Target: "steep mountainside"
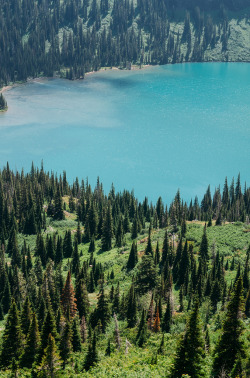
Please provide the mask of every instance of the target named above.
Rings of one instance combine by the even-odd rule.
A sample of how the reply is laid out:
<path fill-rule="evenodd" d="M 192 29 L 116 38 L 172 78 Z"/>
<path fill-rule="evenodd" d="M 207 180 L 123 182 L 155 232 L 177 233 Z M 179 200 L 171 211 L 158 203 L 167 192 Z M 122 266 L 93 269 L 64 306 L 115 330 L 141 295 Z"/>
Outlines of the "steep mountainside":
<path fill-rule="evenodd" d="M 113 0 L 50 0 L 0 0 L 0 86 L 7 83 L 26 79 L 40 74 L 50 76 L 56 72 L 71 79 L 83 77 L 85 72 L 96 70 L 103 66 L 113 66 L 126 67 L 128 62 L 136 64 L 163 64 L 190 61 L 250 61 L 250 8 L 246 8 L 247 0 L 236 1 L 166 0 Z"/>

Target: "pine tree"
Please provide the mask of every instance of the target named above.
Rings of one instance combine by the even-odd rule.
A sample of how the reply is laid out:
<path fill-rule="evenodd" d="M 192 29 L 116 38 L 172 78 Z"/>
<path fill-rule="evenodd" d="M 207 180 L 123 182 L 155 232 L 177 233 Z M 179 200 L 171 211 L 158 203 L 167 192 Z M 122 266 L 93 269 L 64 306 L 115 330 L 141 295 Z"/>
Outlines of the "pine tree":
<path fill-rule="evenodd" d="M 56 220 L 62 220 L 64 219 L 63 204 L 61 194 L 58 186 L 56 192 L 55 196 L 54 213 L 53 219 L 54 218 Z"/>
<path fill-rule="evenodd" d="M 194 305 L 194 307 L 187 321 L 185 330 L 183 335 L 182 335 L 178 345 L 171 374 L 171 377 L 176 378 L 181 378 L 185 374 L 186 374 L 193 378 L 200 378 L 206 376 L 205 369 L 206 364 L 205 359 L 204 343 L 199 313 L 199 305 L 197 299 Z"/>
<path fill-rule="evenodd" d="M 38 353 L 37 352 L 36 359 L 37 363 L 40 363 L 47 347 L 48 345 L 49 335 L 51 335 L 56 340 L 58 336 L 56 328 L 56 325 L 53 313 L 51 307 L 49 307 L 45 318 L 43 324 L 41 334 L 41 341 Z"/>
<path fill-rule="evenodd" d="M 127 318 L 128 326 L 129 328 L 133 328 L 136 324 L 137 318 L 137 311 L 135 294 L 134 285 L 132 284 L 130 288 L 128 296 L 127 311 Z"/>
<path fill-rule="evenodd" d="M 150 224 L 148 236 L 148 240 L 147 245 L 145 251 L 145 255 L 149 255 L 153 256 L 153 249 L 151 239 L 151 226 Z"/>
<path fill-rule="evenodd" d="M 70 356 L 72 349 L 72 332 L 71 325 L 69 321 L 66 321 L 66 323 L 63 330 L 62 335 L 60 339 L 60 355 L 63 361 L 63 369 L 65 369 L 66 362 L 67 362 Z"/>
<path fill-rule="evenodd" d="M 103 224 L 102 235 L 102 249 L 103 251 L 107 251 L 111 249 L 112 247 L 113 228 L 113 224 L 111 208 L 110 202 L 109 204 L 104 218 Z"/>
<path fill-rule="evenodd" d="M 76 299 L 77 307 L 79 313 L 80 319 L 83 316 L 87 317 L 89 313 L 89 306 L 88 293 L 83 279 L 80 279 L 80 280 L 76 282 L 76 291 L 75 295 Z"/>
<path fill-rule="evenodd" d="M 162 324 L 162 331 L 168 333 L 170 332 L 170 330 L 172 323 L 172 312 L 170 300 L 170 294 L 168 297 L 166 309 L 164 317 Z"/>
<path fill-rule="evenodd" d="M 74 318 L 75 314 L 76 314 L 77 308 L 75 294 L 73 286 L 71 282 L 71 274 L 69 270 L 67 277 L 65 284 L 65 285 L 62 292 L 61 301 L 64 313 L 65 315 L 69 307 L 70 318 Z"/>
<path fill-rule="evenodd" d="M 138 273 L 136 279 L 136 290 L 141 294 L 143 294 L 150 290 L 152 290 L 157 284 L 157 273 L 155 265 L 152 257 L 150 256 L 146 256 L 144 255 L 140 264 L 138 267 Z"/>
<path fill-rule="evenodd" d="M 144 345 L 147 340 L 148 335 L 147 334 L 147 329 L 146 316 L 146 312 L 143 308 L 142 312 L 141 319 L 140 321 L 138 330 L 136 339 L 137 341 L 138 346 L 141 347 Z"/>
<path fill-rule="evenodd" d="M 72 342 L 73 352 L 79 352 L 82 350 L 81 341 L 81 337 L 79 329 L 79 322 L 78 317 L 76 317 L 73 319 L 72 330 Z"/>
<path fill-rule="evenodd" d="M 57 348 L 54 337 L 50 334 L 49 333 L 47 345 L 43 355 L 41 364 L 37 369 L 38 373 L 37 377 L 39 378 L 52 377 L 54 378 L 58 376 L 57 375 L 58 370 L 60 370 L 61 366 L 61 360 L 57 350 Z"/>
<path fill-rule="evenodd" d="M 227 309 L 225 320 L 223 324 L 221 337 L 219 339 L 214 352 L 215 355 L 213 365 L 213 371 L 217 376 L 223 368 L 229 375 L 236 361 L 238 357 L 245 358 L 245 347 L 244 342 L 241 337 L 243 330 L 242 315 L 244 307 L 243 291 L 243 287 L 242 278 L 240 277 L 235 284 Z"/>
<path fill-rule="evenodd" d="M 23 342 L 22 339 L 21 326 L 19 317 L 19 313 L 14 299 L 13 299 L 9 310 L 2 341 L 2 345 L 0 357 L 0 365 L 3 367 L 8 367 L 11 363 L 13 358 L 17 360 L 21 356 Z"/>
<path fill-rule="evenodd" d="M 204 260 L 204 261 L 208 261 L 209 257 L 208 252 L 208 243 L 206 231 L 206 224 L 205 224 L 203 232 L 203 234 L 200 246 L 199 252 L 200 258 Z"/>
<path fill-rule="evenodd" d="M 33 363 L 34 363 L 36 354 L 38 351 L 40 340 L 40 336 L 38 326 L 37 318 L 35 313 L 33 313 L 32 318 L 32 319 L 27 337 L 26 342 L 23 353 L 21 356 L 20 361 L 20 366 L 23 367 L 31 368 Z"/>
<path fill-rule="evenodd" d="M 24 335 L 26 337 L 29 331 L 30 326 L 32 318 L 32 314 L 30 302 L 28 297 L 27 296 L 21 313 L 21 324 L 22 332 Z"/>
<path fill-rule="evenodd" d="M 102 283 L 98 297 L 98 301 L 96 311 L 96 315 L 95 317 L 96 325 L 99 319 L 101 321 L 102 331 L 104 334 L 110 318 L 110 312 L 108 302 L 106 298 L 104 290 L 103 283 Z"/>
<path fill-rule="evenodd" d="M 134 268 L 138 261 L 137 247 L 137 243 L 134 241 L 133 241 L 130 252 L 127 264 L 127 270 L 132 270 Z"/>
<path fill-rule="evenodd" d="M 98 362 L 98 356 L 96 346 L 96 336 L 95 331 L 91 340 L 90 338 L 88 349 L 88 351 L 85 359 L 84 366 L 85 370 L 87 370 L 88 371 L 94 364 Z"/>

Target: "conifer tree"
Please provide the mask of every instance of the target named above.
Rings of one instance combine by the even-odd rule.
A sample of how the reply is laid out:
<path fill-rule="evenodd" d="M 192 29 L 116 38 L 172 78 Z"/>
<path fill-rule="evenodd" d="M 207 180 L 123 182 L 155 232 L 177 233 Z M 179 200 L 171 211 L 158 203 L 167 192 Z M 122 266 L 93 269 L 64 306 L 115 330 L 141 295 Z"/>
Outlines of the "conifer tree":
<path fill-rule="evenodd" d="M 151 226 L 150 224 L 148 236 L 148 240 L 147 245 L 145 251 L 145 255 L 149 255 L 153 256 L 153 249 L 151 239 Z"/>
<path fill-rule="evenodd" d="M 80 329 L 80 331 L 82 343 L 86 343 L 85 342 L 87 339 L 87 325 L 85 317 L 83 316 L 81 320 Z"/>
<path fill-rule="evenodd" d="M 59 187 L 58 186 L 56 192 L 55 196 L 54 213 L 53 219 L 54 218 L 56 220 L 62 220 L 64 219 L 63 204 L 63 203 Z"/>
<path fill-rule="evenodd" d="M 76 317 L 73 319 L 72 328 L 72 342 L 73 352 L 79 352 L 82 350 L 81 341 L 81 337 L 79 329 L 79 322 L 78 317 Z"/>
<path fill-rule="evenodd" d="M 72 349 L 72 332 L 71 325 L 69 321 L 66 321 L 66 323 L 64 327 L 60 341 L 60 355 L 63 361 L 63 369 L 65 369 L 66 362 L 67 362 L 70 356 Z"/>
<path fill-rule="evenodd" d="M 206 364 L 205 359 L 204 343 L 199 313 L 199 304 L 197 300 L 195 301 L 194 307 L 187 321 L 186 326 L 184 333 L 181 337 L 178 345 L 171 374 L 171 377 L 176 378 L 180 378 L 186 374 L 193 378 L 200 378 L 206 376 L 205 368 Z"/>
<path fill-rule="evenodd" d="M 102 281 L 100 291 L 98 297 L 98 301 L 95 316 L 95 321 L 97 325 L 98 320 L 102 321 L 101 322 L 102 331 L 104 334 L 108 323 L 110 319 L 110 312 L 108 303 L 104 290 L 103 283 Z"/>
<path fill-rule="evenodd" d="M 134 285 L 132 282 L 132 284 L 129 291 L 127 303 L 127 318 L 128 326 L 129 328 L 133 328 L 136 324 L 137 318 L 137 310 L 135 294 Z"/>
<path fill-rule="evenodd" d="M 93 336 L 90 340 L 89 342 L 88 351 L 85 359 L 84 366 L 85 370 L 87 370 L 88 371 L 94 364 L 98 362 L 98 355 L 96 347 L 96 333 L 94 332 Z"/>
<path fill-rule="evenodd" d="M 132 270 L 134 268 L 138 261 L 137 246 L 137 245 L 136 241 L 133 241 L 130 252 L 127 264 L 127 270 Z"/>
<path fill-rule="evenodd" d="M 46 316 L 43 323 L 41 334 L 41 341 L 40 345 L 39 350 L 36 356 L 36 360 L 39 364 L 41 361 L 43 356 L 48 345 L 49 335 L 53 337 L 53 339 L 57 339 L 58 336 L 56 328 L 56 325 L 53 313 L 51 307 L 49 307 L 47 311 Z"/>
<path fill-rule="evenodd" d="M 75 295 L 76 299 L 77 307 L 79 313 L 80 319 L 83 316 L 87 317 L 89 313 L 89 306 L 88 293 L 83 279 L 80 279 L 76 284 L 76 291 Z"/>
<path fill-rule="evenodd" d="M 32 319 L 32 314 L 31 307 L 29 299 L 29 298 L 27 295 L 21 314 L 21 324 L 22 332 L 24 335 L 26 337 L 28 333 Z"/>
<path fill-rule="evenodd" d="M 91 238 L 89 247 L 88 252 L 90 252 L 90 253 L 95 251 L 95 239 L 93 235 Z"/>
<path fill-rule="evenodd" d="M 42 358 L 42 361 L 39 367 L 37 368 L 38 374 L 37 373 L 38 378 L 52 377 L 54 378 L 58 376 L 57 373 L 60 370 L 62 362 L 58 353 L 57 348 L 54 337 L 50 334 L 49 334 L 48 338 L 48 342 Z"/>
<path fill-rule="evenodd" d="M 1 352 L 0 357 L 0 365 L 3 367 L 8 367 L 11 363 L 13 358 L 18 360 L 22 351 L 22 344 L 23 346 L 20 320 L 18 311 L 17 306 L 13 298 L 12 300 L 11 307 L 10 307 L 3 335 Z"/>
<path fill-rule="evenodd" d="M 223 368 L 228 374 L 230 374 L 236 361 L 238 357 L 245 358 L 245 347 L 244 342 L 241 337 L 243 330 L 242 315 L 244 307 L 243 291 L 243 287 L 242 278 L 240 277 L 235 284 L 227 309 L 225 320 L 222 329 L 222 333 L 215 348 L 214 354 L 215 354 L 213 365 L 213 371 L 215 375 L 218 375 Z"/>
<path fill-rule="evenodd" d="M 152 257 L 150 256 L 145 256 L 145 254 L 142 258 L 140 265 L 138 267 L 138 273 L 136 279 L 136 289 L 139 293 L 143 294 L 150 290 L 152 290 L 157 284 L 157 273 L 155 265 Z"/>
<path fill-rule="evenodd" d="M 62 292 L 61 301 L 64 313 L 65 315 L 67 311 L 69 308 L 70 317 L 73 319 L 76 313 L 77 309 L 75 294 L 73 286 L 71 282 L 71 274 L 69 270 L 67 277 L 65 284 L 65 285 Z"/>
<path fill-rule="evenodd" d="M 144 345 L 147 340 L 147 327 L 146 316 L 146 312 L 143 308 L 142 312 L 141 319 L 140 321 L 138 330 L 136 339 L 137 341 L 138 346 L 141 347 Z"/>
<path fill-rule="evenodd" d="M 102 233 L 102 249 L 103 251 L 107 251 L 111 249 L 112 245 L 113 229 L 113 224 L 111 208 L 111 204 L 109 203 L 104 219 Z"/>
<path fill-rule="evenodd" d="M 35 313 L 34 314 L 33 312 L 32 319 L 27 336 L 26 343 L 22 354 L 20 358 L 20 366 L 24 367 L 31 368 L 33 363 L 34 363 L 36 354 L 38 351 L 40 340 L 40 336 L 38 326 L 37 318 Z"/>
<path fill-rule="evenodd" d="M 74 247 L 72 257 L 72 274 L 76 274 L 76 276 L 80 268 L 80 260 L 79 256 L 77 240 L 75 240 L 74 243 Z"/>
<path fill-rule="evenodd" d="M 204 260 L 204 261 L 208 261 L 209 257 L 208 252 L 208 243 L 206 231 L 206 224 L 205 224 L 203 232 L 203 234 L 200 246 L 199 252 L 200 258 Z"/>
<path fill-rule="evenodd" d="M 164 318 L 162 324 L 162 331 L 168 333 L 170 332 L 170 330 L 172 323 L 172 312 L 170 299 L 170 295 L 169 295 L 167 300 L 167 304 L 165 313 Z"/>
<path fill-rule="evenodd" d="M 155 265 L 158 265 L 160 261 L 160 255 L 159 246 L 159 242 L 157 241 L 156 249 L 154 259 Z"/>

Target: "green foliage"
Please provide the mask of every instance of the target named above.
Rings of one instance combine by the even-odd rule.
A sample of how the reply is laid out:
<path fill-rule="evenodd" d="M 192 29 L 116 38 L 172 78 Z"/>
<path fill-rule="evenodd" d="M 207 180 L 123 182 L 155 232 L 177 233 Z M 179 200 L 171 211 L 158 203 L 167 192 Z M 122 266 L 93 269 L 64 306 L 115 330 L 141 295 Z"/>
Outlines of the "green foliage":
<path fill-rule="evenodd" d="M 183 374 L 187 374 L 194 378 L 206 377 L 205 365 L 206 365 L 204 346 L 204 341 L 202 333 L 202 329 L 199 314 L 199 304 L 197 300 L 195 301 L 194 307 L 188 318 L 185 330 L 184 335 L 181 336 L 177 349 L 176 356 L 174 361 L 173 368 L 171 373 L 171 377 L 176 378 L 180 378 Z"/>
<path fill-rule="evenodd" d="M 13 298 L 8 314 L 4 332 L 2 341 L 2 345 L 0 357 L 0 363 L 2 367 L 8 367 L 11 363 L 13 358 L 18 361 L 22 351 L 23 341 L 21 330 L 19 312 L 16 304 Z"/>

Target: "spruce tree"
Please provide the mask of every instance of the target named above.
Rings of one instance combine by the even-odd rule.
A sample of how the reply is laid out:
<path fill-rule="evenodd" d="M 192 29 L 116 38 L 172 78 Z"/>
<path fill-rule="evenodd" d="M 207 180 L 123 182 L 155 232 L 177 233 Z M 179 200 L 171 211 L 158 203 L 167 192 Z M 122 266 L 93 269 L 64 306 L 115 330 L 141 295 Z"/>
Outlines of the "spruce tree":
<path fill-rule="evenodd" d="M 73 319 L 72 330 L 72 342 L 73 352 L 80 352 L 82 349 L 81 342 L 81 338 L 79 325 L 79 321 L 78 317 L 76 317 Z"/>
<path fill-rule="evenodd" d="M 162 331 L 168 333 L 170 332 L 170 330 L 172 323 L 172 312 L 170 299 L 170 295 L 169 295 L 167 300 L 167 304 L 165 313 L 162 324 Z"/>
<path fill-rule="evenodd" d="M 36 352 L 37 354 L 39 346 L 40 340 L 40 336 L 38 326 L 37 318 L 35 313 L 34 314 L 33 312 L 32 319 L 27 337 L 25 346 L 22 354 L 20 358 L 20 366 L 23 367 L 31 368 L 35 360 Z"/>
<path fill-rule="evenodd" d="M 208 252 L 208 242 L 206 230 L 206 224 L 205 224 L 203 232 L 203 234 L 200 246 L 199 252 L 200 258 L 204 260 L 204 261 L 208 261 L 209 257 Z"/>
<path fill-rule="evenodd" d="M 113 227 L 112 213 L 111 209 L 111 205 L 109 202 L 106 212 L 103 223 L 102 236 L 102 240 L 101 238 L 102 244 L 102 250 L 105 251 L 109 251 L 112 247 Z"/>
<path fill-rule="evenodd" d="M 85 370 L 87 370 L 88 371 L 94 364 L 98 362 L 98 355 L 96 347 L 96 335 L 94 331 L 93 337 L 90 339 L 88 349 L 87 356 L 86 354 L 84 365 Z"/>
<path fill-rule="evenodd" d="M 51 307 L 49 307 L 45 318 L 43 324 L 41 334 L 41 341 L 40 345 L 39 350 L 36 356 L 36 360 L 39 364 L 41 361 L 43 356 L 48 345 L 49 335 L 53 337 L 53 339 L 57 339 L 58 337 L 55 320 L 54 317 Z"/>
<path fill-rule="evenodd" d="M 59 346 L 60 351 L 60 355 L 63 361 L 63 369 L 65 369 L 65 366 L 70 356 L 72 349 L 72 332 L 71 325 L 69 321 L 66 321 L 60 340 L 60 348 Z"/>
<path fill-rule="evenodd" d="M 236 361 L 238 357 L 245 358 L 245 347 L 244 342 L 242 339 L 243 325 L 242 318 L 244 307 L 243 288 L 243 284 L 241 276 L 235 284 L 230 300 L 228 304 L 227 309 L 225 320 L 222 329 L 222 333 L 218 341 L 214 352 L 213 371 L 215 375 L 218 375 L 223 368 L 228 374 L 230 374 Z"/>
<path fill-rule="evenodd" d="M 199 378 L 207 376 L 205 370 L 206 364 L 204 346 L 204 341 L 202 333 L 202 328 L 199 313 L 199 305 L 198 300 L 196 300 L 193 309 L 190 314 L 187 320 L 186 327 L 184 333 L 181 337 L 178 345 L 171 373 L 171 378 L 181 378 L 184 374 L 188 375 L 193 378 Z"/>
<path fill-rule="evenodd" d="M 148 335 L 146 334 L 148 333 L 147 328 L 146 316 L 146 312 L 143 308 L 142 312 L 141 319 L 140 321 L 138 330 L 136 339 L 137 341 L 138 346 L 141 347 L 144 345 L 147 340 Z"/>
<path fill-rule="evenodd" d="M 63 204 L 63 203 L 59 187 L 58 186 L 56 192 L 55 196 L 54 211 L 53 219 L 54 218 L 56 220 L 62 220 L 64 219 Z"/>
<path fill-rule="evenodd" d="M 61 300 L 62 305 L 64 313 L 65 315 L 67 311 L 69 308 L 70 317 L 73 319 L 76 313 L 77 309 L 75 294 L 73 286 L 71 282 L 71 274 L 69 270 L 67 277 L 62 293 Z"/>
<path fill-rule="evenodd" d="M 137 245 L 136 241 L 133 241 L 130 252 L 127 264 L 127 270 L 132 270 L 134 268 L 138 261 L 137 246 Z"/>
<path fill-rule="evenodd" d="M 32 319 L 32 314 L 30 302 L 28 297 L 27 295 L 21 314 L 21 324 L 22 332 L 24 335 L 26 337 L 29 331 L 29 329 Z"/>
<path fill-rule="evenodd" d="M 18 308 L 13 298 L 12 300 L 11 306 L 9 310 L 5 327 L 2 340 L 2 345 L 0 357 L 0 363 L 2 367 L 8 367 L 11 363 L 13 358 L 18 360 L 21 354 L 22 350 L 23 342 L 22 338 L 21 327 Z"/>
<path fill-rule="evenodd" d="M 87 317 L 89 313 L 89 306 L 88 293 L 83 279 L 80 279 L 80 280 L 76 282 L 76 293 L 75 293 L 77 308 L 79 313 L 80 319 L 83 316 Z"/>
<path fill-rule="evenodd" d="M 46 349 L 44 350 L 44 354 L 40 365 L 37 369 L 38 374 L 37 375 L 38 378 L 52 377 L 54 378 L 58 376 L 57 372 L 60 370 L 62 362 L 58 353 L 57 348 L 54 337 L 50 334 L 49 333 Z"/>
<path fill-rule="evenodd" d="M 104 334 L 110 318 L 110 312 L 108 303 L 104 290 L 103 283 L 102 283 L 98 297 L 97 308 L 96 307 L 95 319 L 96 325 L 99 319 L 101 321 L 102 331 Z"/>
<path fill-rule="evenodd" d="M 133 328 L 136 324 L 137 318 L 137 310 L 135 294 L 134 285 L 133 283 L 130 288 L 128 296 L 127 311 L 127 318 L 128 326 L 129 328 Z"/>

